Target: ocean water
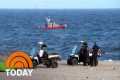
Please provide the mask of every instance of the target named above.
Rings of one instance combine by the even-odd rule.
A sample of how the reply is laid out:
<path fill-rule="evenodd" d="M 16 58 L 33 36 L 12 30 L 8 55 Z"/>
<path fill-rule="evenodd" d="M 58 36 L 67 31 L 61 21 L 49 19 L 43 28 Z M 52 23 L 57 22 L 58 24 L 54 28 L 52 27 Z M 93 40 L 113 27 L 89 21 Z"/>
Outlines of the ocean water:
<path fill-rule="evenodd" d="M 71 52 L 74 45 L 76 45 L 80 46 L 80 42 L 81 40 L 85 40 L 88 41 L 89 45 L 89 47 L 92 47 L 93 43 L 96 41 L 99 46 L 106 52 L 100 59 L 104 60 L 107 59 L 120 60 L 120 9 L 115 9 L 109 10 L 111 9 L 99 10 L 89 10 L 85 9 L 87 10 L 0 10 L 0 53 L 4 54 L 8 54 L 15 50 L 22 50 L 27 52 L 30 53 L 31 49 L 38 46 L 37 44 L 39 41 L 43 41 L 47 44 L 49 49 L 48 48 L 49 53 L 52 52 L 57 52 L 61 55 L 63 59 L 67 59 L 67 56 L 72 53 Z M 66 29 L 62 30 L 44 30 L 39 28 L 39 26 L 44 24 L 45 22 L 45 17 L 46 17 L 49 16 L 54 19 L 57 23 L 62 24 L 67 24 L 68 26 Z"/>

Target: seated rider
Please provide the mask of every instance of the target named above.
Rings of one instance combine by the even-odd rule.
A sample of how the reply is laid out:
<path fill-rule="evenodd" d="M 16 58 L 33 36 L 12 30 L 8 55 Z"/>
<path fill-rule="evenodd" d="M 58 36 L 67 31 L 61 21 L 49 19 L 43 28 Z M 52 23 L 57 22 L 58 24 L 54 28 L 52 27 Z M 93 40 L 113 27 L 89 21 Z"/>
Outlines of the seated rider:
<path fill-rule="evenodd" d="M 89 61 L 89 50 L 88 45 L 86 41 L 83 41 L 82 44 L 80 51 L 79 56 L 80 61 L 83 61 L 84 65 L 86 66 Z"/>
<path fill-rule="evenodd" d="M 39 42 L 40 46 L 40 49 L 37 55 L 40 62 L 41 62 L 41 58 L 48 58 L 47 49 L 47 45 L 45 43 L 41 42 Z"/>

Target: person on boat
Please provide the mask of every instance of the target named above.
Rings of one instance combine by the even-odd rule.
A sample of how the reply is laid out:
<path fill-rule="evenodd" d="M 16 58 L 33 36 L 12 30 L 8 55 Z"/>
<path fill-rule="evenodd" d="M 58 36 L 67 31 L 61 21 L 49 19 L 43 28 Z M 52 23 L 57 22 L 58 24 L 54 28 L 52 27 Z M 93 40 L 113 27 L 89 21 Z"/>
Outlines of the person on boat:
<path fill-rule="evenodd" d="M 47 24 L 48 24 L 52 21 L 51 20 L 48 16 L 46 19 Z"/>
<path fill-rule="evenodd" d="M 47 45 L 43 42 L 39 42 L 38 44 L 40 45 L 40 49 L 37 55 L 39 60 L 40 63 L 41 61 L 41 59 L 44 58 L 48 58 L 47 49 Z"/>
<path fill-rule="evenodd" d="M 89 52 L 88 43 L 85 41 L 83 41 L 82 44 L 79 54 L 79 58 L 82 62 L 83 60 L 83 65 L 86 66 L 89 61 Z"/>
<path fill-rule="evenodd" d="M 95 43 L 97 42 L 95 42 L 92 48 L 92 55 L 90 61 L 90 65 L 93 66 L 97 66 L 98 64 L 98 59 L 97 58 L 101 52 L 100 47 Z"/>

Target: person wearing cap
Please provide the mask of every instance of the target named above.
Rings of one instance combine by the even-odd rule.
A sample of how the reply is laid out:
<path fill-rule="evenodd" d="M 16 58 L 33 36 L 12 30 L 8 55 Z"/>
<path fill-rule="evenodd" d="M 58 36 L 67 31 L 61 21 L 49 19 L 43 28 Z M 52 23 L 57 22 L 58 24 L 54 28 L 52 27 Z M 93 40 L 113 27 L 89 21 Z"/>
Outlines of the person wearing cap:
<path fill-rule="evenodd" d="M 37 55 L 39 60 L 39 62 L 41 62 L 41 58 L 48 58 L 47 49 L 47 45 L 45 43 L 41 42 L 37 43 L 40 45 L 40 49 Z"/>
<path fill-rule="evenodd" d="M 83 65 L 86 66 L 89 61 L 89 50 L 88 45 L 86 41 L 82 41 L 82 45 L 79 53 L 79 59 L 83 61 Z"/>

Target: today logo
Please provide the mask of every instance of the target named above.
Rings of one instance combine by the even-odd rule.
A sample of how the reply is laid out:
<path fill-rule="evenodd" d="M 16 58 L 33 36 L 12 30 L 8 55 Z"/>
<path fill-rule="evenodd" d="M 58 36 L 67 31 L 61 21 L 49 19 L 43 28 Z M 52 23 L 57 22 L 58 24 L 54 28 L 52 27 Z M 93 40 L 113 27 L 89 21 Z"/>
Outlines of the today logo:
<path fill-rule="evenodd" d="M 7 76 L 32 76 L 33 69 L 31 69 L 32 67 L 32 63 L 31 58 L 27 55 L 28 54 L 22 51 L 16 51 L 12 53 L 11 54 L 7 59 L 5 63 L 7 70 L 6 68 L 6 72 Z"/>

